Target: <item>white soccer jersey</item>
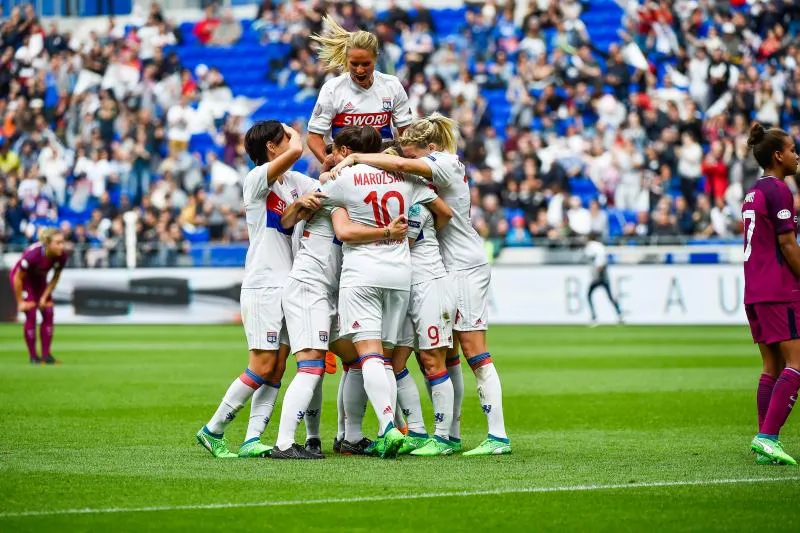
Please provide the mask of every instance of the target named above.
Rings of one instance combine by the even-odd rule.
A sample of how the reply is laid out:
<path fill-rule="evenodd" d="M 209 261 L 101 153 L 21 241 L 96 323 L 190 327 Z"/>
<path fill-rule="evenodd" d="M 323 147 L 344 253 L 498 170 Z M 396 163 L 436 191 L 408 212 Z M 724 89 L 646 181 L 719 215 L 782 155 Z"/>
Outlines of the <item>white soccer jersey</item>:
<path fill-rule="evenodd" d="M 415 285 L 423 282 L 445 277 L 447 273 L 444 267 L 434 225 L 434 218 L 430 211 L 423 205 L 414 203 L 409 210 L 408 217 L 408 239 L 416 239 L 410 249 L 412 272 L 412 279 L 411 284 Z"/>
<path fill-rule="evenodd" d="M 604 268 L 607 264 L 607 255 L 605 246 L 601 243 L 597 241 L 590 241 L 585 248 L 585 253 L 588 258 L 591 259 L 595 268 Z"/>
<path fill-rule="evenodd" d="M 321 89 L 317 102 L 308 125 L 308 131 L 325 136 L 328 141 L 343 127 L 369 125 L 376 128 L 384 139 L 392 139 L 392 125 L 399 128 L 409 125 L 412 121 L 412 115 L 407 95 L 398 78 L 375 71 L 373 85 L 368 89 L 364 89 L 352 80 L 348 72 L 326 82 Z"/>
<path fill-rule="evenodd" d="M 333 205 L 346 208 L 351 221 L 372 227 L 386 227 L 393 219 L 401 214 L 408 215 L 408 208 L 417 203 L 428 203 L 436 199 L 436 193 L 421 179 L 391 173 L 365 165 L 359 164 L 342 170 L 340 175 L 326 192 L 329 200 Z M 384 240 L 366 244 L 343 244 L 343 261 L 340 287 L 377 287 L 400 290 L 409 290 L 411 282 L 409 245 L 406 238 L 400 241 Z"/>
<path fill-rule="evenodd" d="M 453 216 L 449 223 L 440 233 L 438 237 L 443 263 L 448 272 L 473 268 L 487 263 L 482 240 L 471 224 L 470 217 L 471 199 L 464 166 L 459 160 L 457 155 L 440 152 L 434 152 L 420 159 L 431 168 L 433 183 L 439 195 L 452 208 Z"/>
<path fill-rule="evenodd" d="M 289 170 L 270 187 L 267 178 L 269 163 L 252 169 L 244 178 L 243 193 L 249 237 L 249 244 L 245 264 L 245 271 L 242 288 L 280 287 L 291 270 L 292 264 L 292 238 L 293 228 L 286 229 L 282 227 L 280 220 L 286 207 L 304 194 L 317 189 L 319 183 L 308 176 Z"/>
<path fill-rule="evenodd" d="M 289 276 L 296 280 L 310 283 L 319 282 L 331 293 L 338 291 L 342 259 L 342 243 L 336 238 L 333 228 L 330 215 L 330 208 L 323 207 L 306 223 L 300 242 L 300 246 L 294 258 L 294 263 Z"/>

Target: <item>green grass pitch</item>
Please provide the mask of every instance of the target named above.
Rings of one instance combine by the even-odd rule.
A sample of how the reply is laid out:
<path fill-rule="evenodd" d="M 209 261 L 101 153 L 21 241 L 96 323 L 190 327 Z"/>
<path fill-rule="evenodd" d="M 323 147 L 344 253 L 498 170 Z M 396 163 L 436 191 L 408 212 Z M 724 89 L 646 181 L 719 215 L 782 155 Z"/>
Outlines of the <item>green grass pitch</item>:
<path fill-rule="evenodd" d="M 800 469 L 756 466 L 747 448 L 755 429 L 755 388 L 760 368 L 758 355 L 745 328 L 623 327 L 493 327 L 489 343 L 503 383 L 506 421 L 514 449 L 512 457 L 403 458 L 393 461 L 329 455 L 325 461 L 216 460 L 194 444 L 194 434 L 212 413 L 230 381 L 245 368 L 244 335 L 239 327 L 58 326 L 53 351 L 65 364 L 53 368 L 28 366 L 19 325 L 0 326 L 0 531 L 342 531 L 800 531 L 797 497 Z M 465 365 L 464 447 L 475 446 L 487 433 L 471 374 Z M 326 377 L 323 413 L 324 446 L 329 451 L 335 429 L 335 396 L 338 378 Z M 789 453 L 800 455 L 800 421 L 795 414 L 781 437 Z M 247 407 L 227 432 L 233 446 L 244 436 Z M 264 442 L 274 442 L 277 415 L 265 434 Z M 283 383 L 285 389 L 294 373 L 291 362 Z M 370 410 L 366 419 L 371 432 L 376 424 Z M 419 369 L 411 369 L 421 386 Z"/>

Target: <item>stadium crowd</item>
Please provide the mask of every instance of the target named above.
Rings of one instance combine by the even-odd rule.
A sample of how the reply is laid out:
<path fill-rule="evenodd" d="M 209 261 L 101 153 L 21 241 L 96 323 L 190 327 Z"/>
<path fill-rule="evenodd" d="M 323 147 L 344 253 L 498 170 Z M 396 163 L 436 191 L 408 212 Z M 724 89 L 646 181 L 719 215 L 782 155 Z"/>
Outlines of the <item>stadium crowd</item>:
<path fill-rule="evenodd" d="M 436 40 L 436 17 L 418 2 L 408 11 L 394 5 L 378 15 L 353 3 L 265 0 L 258 8 L 251 28 L 259 32 L 261 43 L 282 42 L 292 46 L 288 57 L 264 65 L 265 81 L 296 88 L 296 100 L 314 99 L 328 75 L 317 62 L 309 36 L 321 29 L 322 15 L 332 12 L 346 29 L 366 28 L 380 36 L 382 49 L 377 70 L 400 76 L 418 116 L 438 111 L 461 123 L 461 152 L 472 184 L 474 226 L 486 238 L 500 245 L 524 245 L 539 237 L 554 241 L 595 232 L 608 237 L 614 221 L 624 237 L 730 237 L 742 231 L 738 213 L 743 194 L 761 172 L 745 145 L 750 120 L 783 127 L 800 141 L 800 48 L 794 42 L 800 23 L 800 3 L 790 0 L 619 1 L 623 12 L 618 43 L 604 50 L 594 46 L 582 16 L 592 5 L 574 0 L 533 0 L 524 18 L 493 0 L 469 7 L 460 31 Z M 214 116 L 204 126 L 221 148 L 220 154 L 190 152 L 189 142 L 199 114 L 197 102 L 231 92 L 215 65 L 183 68 L 173 48 L 187 37 L 154 3 L 138 25 L 125 27 L 109 18 L 107 30 L 80 38 L 39 21 L 32 6 L 15 7 L 0 24 L 0 236 L 9 245 L 30 243 L 38 227 L 59 224 L 77 251 L 72 260 L 76 266 L 121 266 L 124 262 L 124 212 L 137 210 L 141 265 L 174 265 L 190 249 L 186 234 L 203 227 L 213 242 L 247 241 L 239 180 L 249 165 L 243 149 L 243 133 L 250 124 L 247 111 Z M 205 46 L 235 46 L 242 33 L 242 23 L 212 4 L 191 32 Z M 509 120 L 500 126 L 495 118 L 500 108 L 507 110 Z M 310 153 L 305 158 L 313 176 L 316 163 Z"/>

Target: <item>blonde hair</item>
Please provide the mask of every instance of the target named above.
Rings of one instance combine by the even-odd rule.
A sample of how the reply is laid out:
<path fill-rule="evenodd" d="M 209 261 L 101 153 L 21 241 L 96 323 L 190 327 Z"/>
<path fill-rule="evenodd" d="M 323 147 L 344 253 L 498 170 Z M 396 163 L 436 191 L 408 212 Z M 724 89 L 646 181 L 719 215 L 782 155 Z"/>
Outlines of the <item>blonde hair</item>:
<path fill-rule="evenodd" d="M 46 246 L 50 244 L 54 236 L 62 234 L 57 228 L 43 228 L 38 231 L 38 241 Z"/>
<path fill-rule="evenodd" d="M 412 122 L 399 138 L 402 145 L 415 145 L 421 147 L 431 144 L 437 145 L 442 151 L 450 153 L 456 153 L 458 140 L 458 126 L 455 121 L 438 113 L 434 113 L 428 117 L 419 119 Z"/>
<path fill-rule="evenodd" d="M 378 37 L 370 32 L 360 30 L 353 32 L 348 32 L 332 18 L 327 15 L 323 18 L 323 32 L 319 35 L 311 35 L 312 39 L 321 45 L 318 54 L 319 59 L 326 65 L 328 70 L 347 70 L 347 57 L 350 50 L 355 49 L 363 49 L 371 52 L 376 59 L 378 55 Z"/>

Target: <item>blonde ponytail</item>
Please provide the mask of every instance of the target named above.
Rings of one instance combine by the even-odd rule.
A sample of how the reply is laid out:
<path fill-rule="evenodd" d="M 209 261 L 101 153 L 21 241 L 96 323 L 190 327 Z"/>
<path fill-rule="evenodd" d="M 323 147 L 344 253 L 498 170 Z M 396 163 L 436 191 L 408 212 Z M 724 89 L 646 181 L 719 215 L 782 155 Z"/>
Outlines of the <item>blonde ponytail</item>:
<path fill-rule="evenodd" d="M 404 131 L 400 139 L 401 144 L 406 145 L 414 145 L 419 147 L 423 147 L 429 144 L 434 144 L 442 151 L 450 153 L 456 153 L 458 146 L 458 126 L 455 121 L 438 113 L 434 113 L 428 117 L 416 120 Z"/>
<path fill-rule="evenodd" d="M 321 45 L 318 54 L 319 59 L 326 65 L 327 70 L 339 70 L 343 71 L 347 69 L 347 57 L 350 50 L 355 49 L 363 49 L 369 51 L 377 59 L 378 51 L 378 37 L 370 32 L 360 30 L 353 32 L 348 32 L 331 17 L 327 15 L 323 19 L 323 31 L 321 35 L 311 35 L 312 39 Z"/>

